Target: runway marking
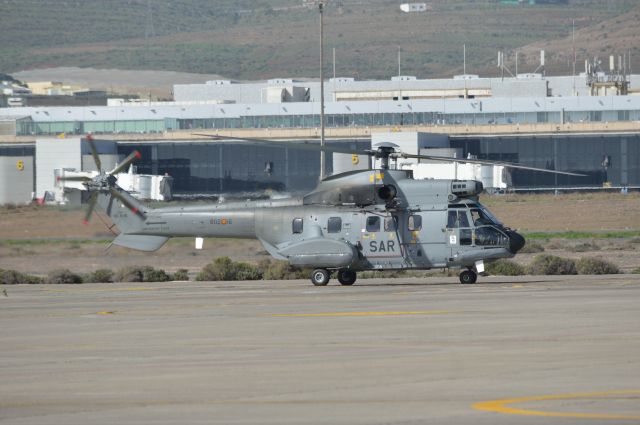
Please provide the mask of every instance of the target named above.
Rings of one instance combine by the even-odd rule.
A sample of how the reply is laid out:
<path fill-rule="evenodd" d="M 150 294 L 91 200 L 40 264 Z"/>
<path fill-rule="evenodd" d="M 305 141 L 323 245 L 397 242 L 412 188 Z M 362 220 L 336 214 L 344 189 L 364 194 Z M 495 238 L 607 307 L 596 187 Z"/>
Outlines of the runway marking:
<path fill-rule="evenodd" d="M 578 393 L 536 396 L 480 402 L 473 404 L 473 408 L 479 410 L 507 414 L 530 416 L 555 417 L 610 420 L 640 420 L 640 414 L 634 414 L 630 415 L 610 413 L 594 413 L 562 412 L 548 411 L 521 409 L 509 407 L 509 405 L 536 401 L 559 400 L 584 399 L 594 399 L 618 396 L 640 395 L 640 390 L 626 390 L 624 391 L 594 392 L 592 393 Z"/>
<path fill-rule="evenodd" d="M 121 292 L 151 291 L 157 290 L 159 288 L 143 287 L 117 288 L 83 288 L 79 286 L 75 286 L 75 287 L 67 289 L 43 289 L 43 291 L 48 292 L 57 292 L 61 293 L 72 292 Z"/>
<path fill-rule="evenodd" d="M 359 312 L 332 312 L 310 313 L 298 313 L 276 314 L 270 315 L 273 317 L 357 317 L 380 316 L 400 316 L 423 315 L 430 315 L 449 314 L 453 313 L 452 311 L 442 310 L 429 310 L 425 311 L 381 311 Z"/>

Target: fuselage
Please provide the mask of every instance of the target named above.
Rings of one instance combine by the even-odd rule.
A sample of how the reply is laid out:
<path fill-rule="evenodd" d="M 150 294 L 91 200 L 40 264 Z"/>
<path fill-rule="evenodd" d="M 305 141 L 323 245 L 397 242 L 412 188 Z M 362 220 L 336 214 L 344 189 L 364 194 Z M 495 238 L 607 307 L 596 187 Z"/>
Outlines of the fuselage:
<path fill-rule="evenodd" d="M 512 257 L 520 246 L 518 241 L 514 242 L 515 233 L 505 228 L 475 199 L 459 199 L 454 202 L 413 206 L 409 208 L 387 208 L 383 205 L 357 206 L 305 205 L 301 197 L 281 200 L 258 201 L 156 209 L 149 212 L 143 226 L 135 234 L 177 237 L 189 236 L 219 238 L 257 238 L 275 258 L 292 260 L 292 255 L 300 265 L 317 265 L 318 261 L 325 267 L 347 267 L 355 270 L 374 269 L 424 269 L 446 267 L 470 267 L 480 260 Z M 341 254 L 328 257 L 332 248 L 319 246 L 321 242 L 334 241 L 353 247 L 353 255 L 346 249 L 339 250 Z M 304 255 L 305 247 L 311 252 Z M 286 250 L 292 246 L 302 248 Z M 314 252 L 318 252 L 318 257 L 314 258 Z"/>

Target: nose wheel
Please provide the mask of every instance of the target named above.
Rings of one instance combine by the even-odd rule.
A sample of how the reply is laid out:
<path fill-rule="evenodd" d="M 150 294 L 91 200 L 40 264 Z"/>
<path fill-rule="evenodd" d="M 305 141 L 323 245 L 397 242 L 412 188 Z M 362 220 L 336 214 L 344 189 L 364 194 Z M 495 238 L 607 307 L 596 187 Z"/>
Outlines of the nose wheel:
<path fill-rule="evenodd" d="M 461 283 L 464 284 L 472 284 L 476 282 L 477 280 L 477 274 L 472 270 L 467 270 L 460 273 L 459 278 Z"/>
<path fill-rule="evenodd" d="M 311 277 L 311 282 L 316 286 L 326 286 L 328 283 L 330 279 L 330 273 L 328 270 L 324 269 L 317 269 L 312 272 Z"/>

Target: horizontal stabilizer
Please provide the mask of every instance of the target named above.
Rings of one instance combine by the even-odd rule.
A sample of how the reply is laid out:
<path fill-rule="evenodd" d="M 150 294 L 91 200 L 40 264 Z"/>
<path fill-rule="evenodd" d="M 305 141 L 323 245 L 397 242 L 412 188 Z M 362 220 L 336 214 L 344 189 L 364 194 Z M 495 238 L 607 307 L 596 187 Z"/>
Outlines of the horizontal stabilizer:
<path fill-rule="evenodd" d="M 155 251 L 164 245 L 169 238 L 164 236 L 141 235 L 121 234 L 114 239 L 112 243 L 116 245 L 143 251 Z"/>

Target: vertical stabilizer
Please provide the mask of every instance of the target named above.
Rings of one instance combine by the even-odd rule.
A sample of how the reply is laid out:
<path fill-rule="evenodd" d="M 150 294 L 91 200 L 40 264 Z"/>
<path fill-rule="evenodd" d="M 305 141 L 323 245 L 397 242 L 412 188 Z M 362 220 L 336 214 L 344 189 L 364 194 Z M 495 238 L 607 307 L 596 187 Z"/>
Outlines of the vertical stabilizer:
<path fill-rule="evenodd" d="M 98 200 L 100 205 L 122 233 L 135 233 L 142 230 L 146 215 L 149 209 L 142 204 L 125 191 L 117 187 L 111 189 L 109 193 L 100 193 Z"/>

